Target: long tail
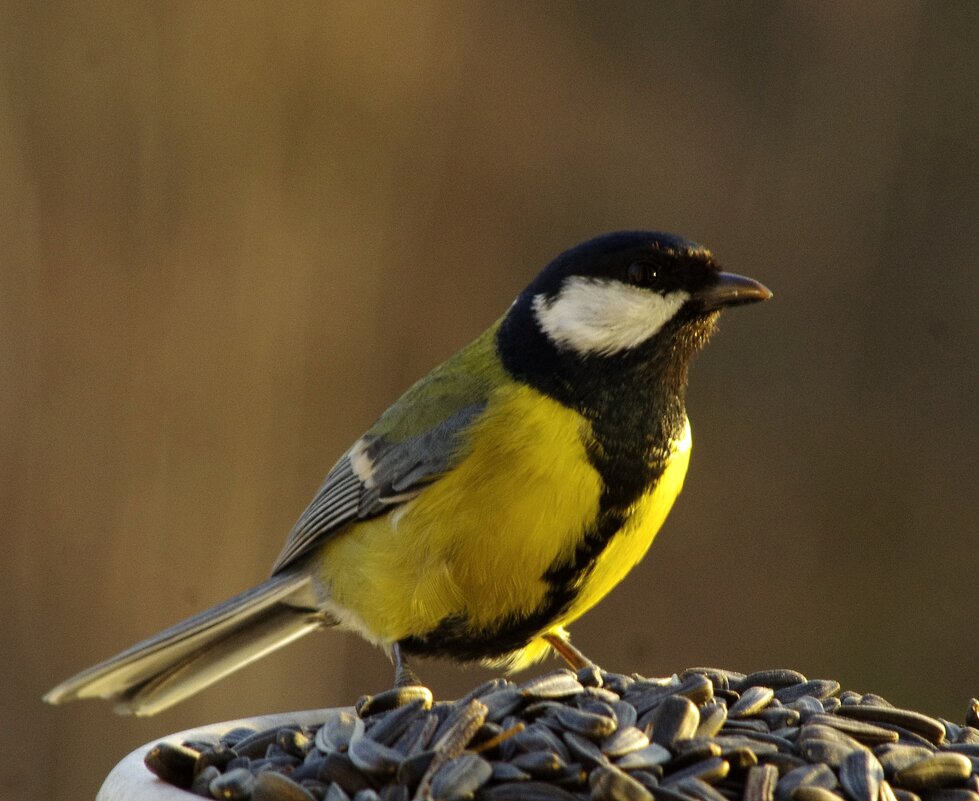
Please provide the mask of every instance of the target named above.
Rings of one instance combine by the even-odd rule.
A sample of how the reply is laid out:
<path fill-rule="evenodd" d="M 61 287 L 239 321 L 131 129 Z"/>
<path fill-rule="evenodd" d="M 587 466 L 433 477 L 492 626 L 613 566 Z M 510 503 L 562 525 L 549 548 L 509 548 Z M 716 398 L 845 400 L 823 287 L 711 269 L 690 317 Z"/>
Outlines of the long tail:
<path fill-rule="evenodd" d="M 262 584 L 182 622 L 59 684 L 43 697 L 48 703 L 57 704 L 80 698 L 96 697 L 117 700 L 116 711 L 123 714 L 152 715 L 197 692 L 230 673 L 331 621 L 318 610 L 310 577 L 299 573 L 286 573 L 274 576 Z"/>

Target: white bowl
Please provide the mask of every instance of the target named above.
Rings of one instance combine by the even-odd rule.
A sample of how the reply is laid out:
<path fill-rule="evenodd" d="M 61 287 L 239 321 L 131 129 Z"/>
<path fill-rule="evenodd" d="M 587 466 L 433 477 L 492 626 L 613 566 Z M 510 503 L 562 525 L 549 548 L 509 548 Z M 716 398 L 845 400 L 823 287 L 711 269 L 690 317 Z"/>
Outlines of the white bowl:
<path fill-rule="evenodd" d="M 145 767 L 144 758 L 152 747 L 163 741 L 179 744 L 185 740 L 216 739 L 232 729 L 239 727 L 249 727 L 260 730 L 293 724 L 305 726 L 315 726 L 322 723 L 330 710 L 323 709 L 299 712 L 276 714 L 213 724 L 176 733 L 158 738 L 133 751 L 118 763 L 106 778 L 97 795 L 96 801 L 184 801 L 196 797 L 188 791 L 166 783 L 158 778 Z"/>

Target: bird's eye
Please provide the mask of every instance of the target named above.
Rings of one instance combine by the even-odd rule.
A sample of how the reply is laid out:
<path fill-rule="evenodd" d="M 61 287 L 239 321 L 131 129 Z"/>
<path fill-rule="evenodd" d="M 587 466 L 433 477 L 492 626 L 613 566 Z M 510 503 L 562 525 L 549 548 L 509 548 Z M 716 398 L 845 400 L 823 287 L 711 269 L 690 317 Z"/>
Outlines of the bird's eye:
<path fill-rule="evenodd" d="M 632 262 L 628 268 L 628 279 L 632 284 L 642 286 L 648 286 L 656 279 L 657 273 L 656 268 L 647 263 L 641 262 Z"/>

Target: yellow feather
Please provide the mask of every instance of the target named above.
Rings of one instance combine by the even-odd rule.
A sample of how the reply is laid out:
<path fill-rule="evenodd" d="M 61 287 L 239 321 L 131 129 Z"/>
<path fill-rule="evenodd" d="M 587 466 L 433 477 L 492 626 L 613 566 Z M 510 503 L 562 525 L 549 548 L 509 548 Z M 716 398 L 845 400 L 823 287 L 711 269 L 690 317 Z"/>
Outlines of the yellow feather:
<path fill-rule="evenodd" d="M 417 498 L 388 515 L 353 524 L 327 541 L 318 563 L 337 617 L 372 641 L 387 645 L 406 637 L 424 635 L 448 616 L 464 615 L 476 629 L 491 629 L 503 619 L 527 616 L 543 603 L 548 587 L 542 577 L 552 565 L 568 560 L 597 514 L 603 482 L 588 460 L 585 445 L 591 436 L 589 423 L 580 415 L 523 384 L 507 383 L 492 392 L 486 411 L 470 432 L 468 454 L 458 465 L 421 492 Z M 553 632 L 580 616 L 613 588 L 644 554 L 682 486 L 689 453 L 689 426 L 658 486 L 636 503 L 633 516 L 602 554 L 569 611 L 554 623 Z M 504 661 L 518 669 L 547 655 L 550 647 L 540 638 Z"/>

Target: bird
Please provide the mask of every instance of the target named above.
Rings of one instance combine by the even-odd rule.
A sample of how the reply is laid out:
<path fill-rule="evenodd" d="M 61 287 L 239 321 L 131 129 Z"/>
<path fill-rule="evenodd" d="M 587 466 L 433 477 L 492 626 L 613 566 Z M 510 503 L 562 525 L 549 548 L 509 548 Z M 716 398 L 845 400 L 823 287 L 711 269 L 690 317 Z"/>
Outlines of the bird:
<path fill-rule="evenodd" d="M 773 294 L 757 280 L 722 271 L 711 250 L 673 234 L 654 231 L 620 231 L 597 236 L 558 255 L 535 277 L 504 314 L 481 335 L 408 389 L 337 461 L 287 537 L 266 581 L 178 624 L 59 684 L 43 697 L 52 704 L 88 697 L 113 700 L 119 713 L 151 715 L 173 705 L 241 667 L 314 630 L 332 626 L 355 632 L 386 651 L 394 663 L 396 687 L 420 683 L 408 659 L 437 657 L 517 671 L 554 652 L 575 669 L 594 664 L 570 642 L 567 627 L 602 599 L 642 559 L 682 488 L 690 456 L 691 434 L 685 403 L 689 365 L 711 336 L 723 308 L 768 300 Z"/>

